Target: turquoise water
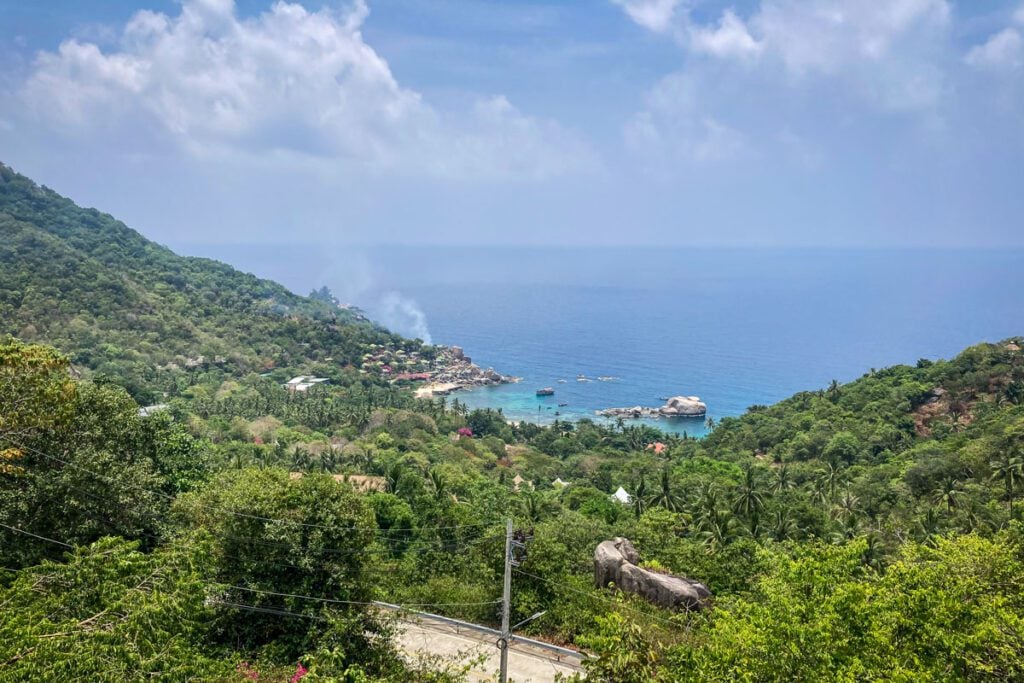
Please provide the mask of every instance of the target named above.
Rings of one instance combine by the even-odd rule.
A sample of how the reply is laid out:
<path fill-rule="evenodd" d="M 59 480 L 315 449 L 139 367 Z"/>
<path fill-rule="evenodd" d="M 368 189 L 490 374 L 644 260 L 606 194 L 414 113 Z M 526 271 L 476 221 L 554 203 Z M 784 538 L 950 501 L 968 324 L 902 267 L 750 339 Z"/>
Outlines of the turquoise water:
<path fill-rule="evenodd" d="M 460 393 L 457 398 L 475 407 L 501 407 L 509 418 L 551 422 L 558 410 L 563 418 L 590 417 L 599 408 L 661 404 L 662 396 L 700 395 L 713 419 L 741 414 L 751 404 L 770 404 L 801 390 L 823 388 L 833 379 L 849 382 L 871 368 L 949 356 L 971 344 L 1024 333 L 1024 251 L 934 250 L 907 251 L 509 248 L 399 248 L 364 250 L 359 266 L 373 282 L 355 302 L 384 318 L 395 312 L 375 304 L 379 292 L 398 291 L 420 307 L 434 342 L 461 345 L 476 362 L 524 378 L 520 384 Z M 287 250 L 233 250 L 218 257 L 277 279 L 303 293 L 325 282 L 337 291 L 345 286 L 345 267 L 323 250 L 297 250 L 304 258 L 289 259 Z M 656 420 L 660 428 L 703 434 L 703 420 Z M 576 382 L 578 375 L 617 377 L 611 381 Z M 557 390 L 553 397 L 537 398 L 534 391 L 549 385 Z"/>

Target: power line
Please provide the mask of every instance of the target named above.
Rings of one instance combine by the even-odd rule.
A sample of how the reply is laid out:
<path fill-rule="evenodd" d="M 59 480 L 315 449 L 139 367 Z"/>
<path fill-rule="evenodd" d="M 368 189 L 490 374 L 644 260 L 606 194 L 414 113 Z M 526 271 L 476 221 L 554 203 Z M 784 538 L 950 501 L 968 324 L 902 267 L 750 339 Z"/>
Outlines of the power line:
<path fill-rule="evenodd" d="M 330 525 L 312 524 L 299 522 L 295 520 L 272 518 L 238 512 L 225 508 L 215 508 L 207 506 L 195 506 L 200 509 L 209 511 L 217 514 L 224 514 L 261 521 L 295 525 L 308 528 L 330 529 L 337 531 L 368 531 L 376 533 L 413 532 L 428 530 L 444 530 L 495 526 L 495 522 L 486 522 L 445 526 L 397 528 L 381 529 L 377 527 L 338 527 Z M 114 479 L 82 467 L 71 462 L 43 452 L 31 447 L 21 445 L 16 442 L 11 441 L 16 447 L 92 475 L 102 480 L 113 481 Z M 173 502 L 176 497 L 160 491 L 132 485 L 128 487 L 164 498 Z"/>
<path fill-rule="evenodd" d="M 300 595 L 250 588 L 243 586 L 205 583 L 205 588 L 231 589 L 281 597 L 315 601 L 324 603 L 353 605 L 372 606 L 377 603 L 370 601 L 351 601 Z M 481 602 L 449 603 L 402 603 L 397 605 L 402 608 L 423 607 L 448 607 L 483 606 L 497 604 L 499 600 Z M 0 524 L 2 527 L 68 548 L 72 548 L 75 546 L 56 540 L 36 535 L 16 527 Z M 215 580 L 211 577 L 207 577 L 206 581 Z"/>
<path fill-rule="evenodd" d="M 326 621 L 325 618 L 313 615 L 309 615 L 276 608 L 269 608 L 211 599 L 207 601 L 210 604 L 218 605 L 255 612 L 269 613 L 270 614 L 308 619 L 320 621 Z"/>
<path fill-rule="evenodd" d="M 260 557 L 242 557 L 228 553 L 217 551 L 218 557 L 244 562 L 256 561 L 262 566 L 271 566 L 279 568 L 293 569 L 308 573 L 317 572 L 330 572 L 333 568 L 328 564 L 317 564 L 313 566 L 303 566 L 288 562 L 274 561 Z M 161 543 L 169 542 L 175 537 L 171 536 L 162 536 L 141 532 L 129 534 L 128 537 L 122 536 L 113 521 L 93 516 L 92 519 L 109 527 L 114 535 L 130 540 L 141 538 L 149 539 Z M 467 550 L 488 539 L 482 535 L 475 538 L 465 540 L 452 545 L 460 545 L 463 551 Z M 420 553 L 429 552 L 442 552 L 453 553 L 455 549 L 443 548 L 436 548 L 414 547 L 409 549 Z M 353 551 L 354 554 L 365 554 L 388 555 L 392 552 L 397 552 L 395 548 L 390 550 L 375 550 Z M 94 493 L 68 486 L 87 495 L 97 498 Z M 228 536 L 228 538 L 243 539 L 252 539 L 252 537 Z M 266 544 L 254 541 L 258 546 Z M 7 571 L 16 572 L 17 570 L 8 569 Z"/>
<path fill-rule="evenodd" d="M 450 541 L 431 539 L 411 539 L 407 541 L 399 541 L 395 539 L 376 539 L 371 543 L 376 543 L 386 540 L 394 543 L 384 548 L 339 549 L 311 547 L 307 545 L 282 543 L 262 540 L 259 537 L 210 532 L 217 540 L 240 541 L 267 548 L 283 550 L 299 550 L 323 556 L 324 561 L 337 558 L 366 555 L 389 556 L 409 551 L 422 553 L 431 552 L 453 553 L 460 549 L 464 550 L 488 539 L 483 533 L 467 538 Z M 143 532 L 125 534 L 131 538 L 144 538 L 159 542 L 168 541 L 168 536 L 160 536 Z M 93 520 L 106 525 L 117 535 L 122 535 L 112 520 L 102 519 L 94 515 L 89 515 Z M 101 497 L 87 491 L 68 486 L 72 489 L 101 501 Z M 242 560 L 246 559 L 222 553 L 222 556 Z M 293 564 L 287 564 L 291 567 L 298 567 Z M 271 564 L 269 560 L 260 560 Z"/>
<path fill-rule="evenodd" d="M 370 606 L 378 604 L 374 601 L 356 601 L 340 600 L 275 592 L 234 585 L 226 585 L 225 588 L 234 589 L 273 596 L 315 601 L 335 604 L 358 605 Z M 405 603 L 397 604 L 398 607 L 406 608 L 417 607 L 445 607 L 494 605 L 500 603 L 500 599 L 495 601 L 454 603 Z"/>
<path fill-rule="evenodd" d="M 0 527 L 1 527 L 39 539 L 45 541 L 65 547 L 74 549 L 72 545 L 59 541 L 42 536 L 36 534 L 19 528 L 6 525 L 7 524 L 0 523 Z"/>
<path fill-rule="evenodd" d="M 514 567 L 513 571 L 521 575 L 538 580 L 552 586 L 583 595 L 608 603 L 654 620 L 659 621 L 675 628 L 679 628 L 678 624 L 668 619 L 663 618 L 623 604 L 610 598 L 577 589 L 568 585 L 528 573 Z"/>

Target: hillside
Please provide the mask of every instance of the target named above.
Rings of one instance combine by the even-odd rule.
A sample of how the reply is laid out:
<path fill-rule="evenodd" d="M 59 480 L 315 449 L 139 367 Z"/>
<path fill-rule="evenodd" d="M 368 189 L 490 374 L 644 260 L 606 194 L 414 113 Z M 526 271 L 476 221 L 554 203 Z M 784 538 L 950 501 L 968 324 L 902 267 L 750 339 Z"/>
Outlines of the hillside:
<path fill-rule="evenodd" d="M 283 367 L 300 367 L 323 361 L 335 368 L 358 364 L 368 344 L 420 347 L 369 322 L 355 310 L 340 308 L 327 301 L 298 296 L 279 285 L 209 259 L 183 257 L 149 240 L 112 217 L 93 209 L 86 209 L 0 164 L 0 333 L 52 344 L 69 355 L 77 368 L 116 380 L 143 401 L 184 381 L 183 376 L 209 371 L 236 376 Z"/>
<path fill-rule="evenodd" d="M 594 653 L 585 665 L 590 679 L 625 683 L 756 680 L 1024 680 L 1024 535 L 1020 501 L 1024 479 L 1024 338 L 977 344 L 953 358 L 885 368 L 722 420 L 701 440 L 640 425 L 557 422 L 548 427 L 508 421 L 499 411 L 467 409 L 458 399 L 416 400 L 397 383 L 383 388 L 382 368 L 428 357 L 434 349 L 389 334 L 319 293 L 310 299 L 213 261 L 180 257 L 104 215 L 79 206 L 0 167 L 0 330 L 20 339 L 0 339 L 0 605 L 0 682 L 27 680 L 290 680 L 308 667 L 312 680 L 463 681 L 462 663 L 439 660 L 411 664 L 394 650 L 393 630 L 368 603 L 377 599 L 494 626 L 502 587 L 505 519 L 531 539 L 514 572 L 511 602 L 513 624 L 543 613 L 522 631 Z M 632 539 L 644 569 L 694 578 L 714 596 L 694 612 L 668 608 L 594 582 L 594 548 L 616 536 Z M 338 380 L 308 393 L 282 391 L 281 378 L 302 368 Z M 142 415 L 137 402 L 159 397 L 168 409 Z M 629 502 L 611 496 L 622 486 Z"/>

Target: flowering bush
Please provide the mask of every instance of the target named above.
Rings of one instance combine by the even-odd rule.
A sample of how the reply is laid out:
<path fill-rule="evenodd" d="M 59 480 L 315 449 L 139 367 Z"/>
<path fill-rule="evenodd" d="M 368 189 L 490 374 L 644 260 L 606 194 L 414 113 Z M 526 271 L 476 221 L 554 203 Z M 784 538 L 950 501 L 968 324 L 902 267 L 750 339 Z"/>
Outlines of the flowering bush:
<path fill-rule="evenodd" d="M 301 662 L 298 662 L 295 672 L 290 679 L 290 683 L 296 683 L 305 676 L 309 671 L 303 666 Z"/>
<path fill-rule="evenodd" d="M 259 672 L 246 661 L 241 661 L 237 666 L 235 670 L 246 679 L 255 681 L 259 679 Z"/>
<path fill-rule="evenodd" d="M 470 438 L 473 437 L 473 431 L 468 427 L 462 427 L 457 430 L 458 435 L 461 437 L 466 437 Z"/>

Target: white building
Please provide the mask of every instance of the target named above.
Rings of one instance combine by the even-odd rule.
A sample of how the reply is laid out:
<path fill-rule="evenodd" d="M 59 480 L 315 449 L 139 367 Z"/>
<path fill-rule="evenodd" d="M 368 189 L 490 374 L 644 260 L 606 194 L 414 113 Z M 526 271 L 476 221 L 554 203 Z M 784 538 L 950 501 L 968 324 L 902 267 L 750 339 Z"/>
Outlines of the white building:
<path fill-rule="evenodd" d="M 625 489 L 620 486 L 617 490 L 611 497 L 620 503 L 628 505 L 632 502 L 632 496 L 625 491 Z"/>
<path fill-rule="evenodd" d="M 319 384 L 328 382 L 329 378 L 321 378 L 310 376 L 298 376 L 283 384 L 284 388 L 292 392 L 306 392 L 310 388 Z"/>

